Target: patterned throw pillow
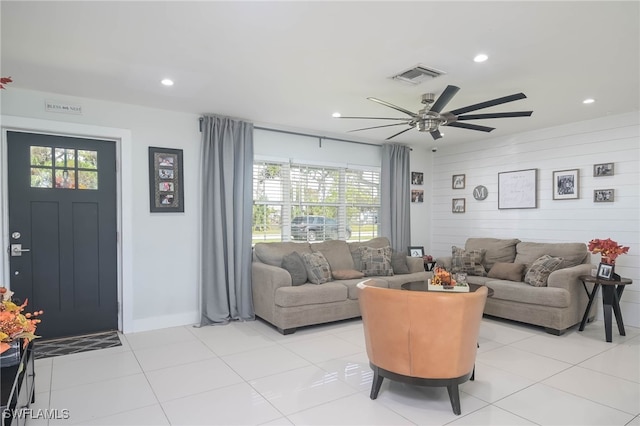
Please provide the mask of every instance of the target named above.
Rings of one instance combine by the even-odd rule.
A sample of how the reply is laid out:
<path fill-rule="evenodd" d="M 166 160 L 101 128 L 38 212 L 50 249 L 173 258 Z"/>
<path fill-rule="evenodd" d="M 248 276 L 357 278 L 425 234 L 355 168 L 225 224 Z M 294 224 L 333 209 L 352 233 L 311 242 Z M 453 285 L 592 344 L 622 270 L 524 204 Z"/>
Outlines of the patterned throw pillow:
<path fill-rule="evenodd" d="M 321 252 L 316 252 L 312 253 L 303 253 L 302 256 L 307 273 L 308 279 L 311 283 L 318 284 L 322 284 L 332 280 L 331 270 L 327 260 Z"/>
<path fill-rule="evenodd" d="M 482 263 L 486 250 L 471 250 L 467 251 L 452 245 L 452 262 L 451 273 L 456 273 L 463 272 L 469 275 L 482 276 L 486 276 L 486 272 Z"/>
<path fill-rule="evenodd" d="M 292 285 L 297 286 L 306 283 L 307 279 L 307 273 L 305 264 L 300 254 L 296 252 L 293 252 L 289 254 L 284 256 L 282 262 L 282 268 L 286 270 L 290 273 L 292 280 Z"/>
<path fill-rule="evenodd" d="M 365 276 L 390 276 L 394 274 L 391 264 L 391 255 L 392 251 L 391 247 L 388 246 L 383 248 L 363 247 L 359 247 L 362 263 L 362 272 L 364 272 Z"/>
<path fill-rule="evenodd" d="M 564 258 L 556 257 L 552 257 L 548 255 L 543 255 L 534 262 L 526 273 L 524 282 L 532 286 L 541 287 L 547 286 L 547 280 L 549 275 L 554 271 L 559 268 Z"/>

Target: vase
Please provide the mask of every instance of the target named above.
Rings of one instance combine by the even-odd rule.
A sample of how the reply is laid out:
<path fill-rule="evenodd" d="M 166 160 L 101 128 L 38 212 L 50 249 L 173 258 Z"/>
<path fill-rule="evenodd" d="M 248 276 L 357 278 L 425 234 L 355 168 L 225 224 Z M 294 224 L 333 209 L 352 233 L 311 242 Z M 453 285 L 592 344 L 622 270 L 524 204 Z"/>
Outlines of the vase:
<path fill-rule="evenodd" d="M 10 348 L 0 354 L 0 368 L 8 367 L 16 365 L 20 363 L 21 356 L 20 347 L 20 339 L 9 342 Z"/>

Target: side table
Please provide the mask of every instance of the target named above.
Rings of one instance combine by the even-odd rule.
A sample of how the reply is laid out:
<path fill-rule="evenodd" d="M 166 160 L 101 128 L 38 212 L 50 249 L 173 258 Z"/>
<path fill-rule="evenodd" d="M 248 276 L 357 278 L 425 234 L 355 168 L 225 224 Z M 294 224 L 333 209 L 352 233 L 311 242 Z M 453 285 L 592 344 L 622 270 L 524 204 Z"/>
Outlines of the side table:
<path fill-rule="evenodd" d="M 581 281 L 589 299 L 586 309 L 579 327 L 579 331 L 583 331 L 587 321 L 590 310 L 597 293 L 598 288 L 602 286 L 603 313 L 604 317 L 606 342 L 612 342 L 612 309 L 615 316 L 619 332 L 622 337 L 626 335 L 621 311 L 619 303 L 626 285 L 632 284 L 632 280 L 627 278 L 621 278 L 620 281 L 602 279 L 588 275 L 583 275 L 578 277 Z M 590 294 L 585 283 L 593 283 L 593 288 Z"/>

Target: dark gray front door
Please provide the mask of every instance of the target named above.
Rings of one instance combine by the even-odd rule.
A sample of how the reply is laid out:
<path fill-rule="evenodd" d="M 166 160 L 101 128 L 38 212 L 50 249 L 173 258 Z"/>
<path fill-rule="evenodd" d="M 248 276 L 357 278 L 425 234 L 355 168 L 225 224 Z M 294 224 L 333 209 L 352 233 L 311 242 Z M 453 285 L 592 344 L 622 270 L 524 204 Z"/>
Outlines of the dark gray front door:
<path fill-rule="evenodd" d="M 8 131 L 8 184 L 9 206 L 10 275 L 11 289 L 19 299 L 29 299 L 27 311 L 44 309 L 37 332 L 43 339 L 117 329 L 118 322 L 117 289 L 117 255 L 116 172 L 115 142 Z"/>

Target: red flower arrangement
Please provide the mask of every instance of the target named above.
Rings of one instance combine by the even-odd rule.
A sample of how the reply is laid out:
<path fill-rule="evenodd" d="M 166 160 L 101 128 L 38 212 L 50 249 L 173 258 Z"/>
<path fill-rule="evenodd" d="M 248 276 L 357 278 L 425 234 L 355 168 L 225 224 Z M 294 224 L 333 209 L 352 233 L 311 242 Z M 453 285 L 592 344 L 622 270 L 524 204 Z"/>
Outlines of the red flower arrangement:
<path fill-rule="evenodd" d="M 11 77 L 0 77 L 0 89 L 5 89 L 4 85 L 12 82 L 12 81 Z"/>
<path fill-rule="evenodd" d="M 622 246 L 609 238 L 605 240 L 598 239 L 594 239 L 589 242 L 588 249 L 591 253 L 595 254 L 600 253 L 603 259 L 608 259 L 612 264 L 619 255 L 628 253 L 629 247 Z"/>

